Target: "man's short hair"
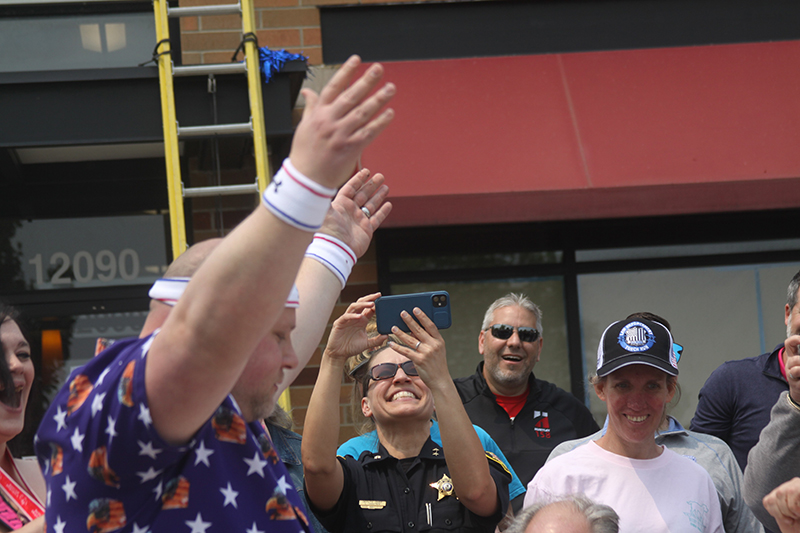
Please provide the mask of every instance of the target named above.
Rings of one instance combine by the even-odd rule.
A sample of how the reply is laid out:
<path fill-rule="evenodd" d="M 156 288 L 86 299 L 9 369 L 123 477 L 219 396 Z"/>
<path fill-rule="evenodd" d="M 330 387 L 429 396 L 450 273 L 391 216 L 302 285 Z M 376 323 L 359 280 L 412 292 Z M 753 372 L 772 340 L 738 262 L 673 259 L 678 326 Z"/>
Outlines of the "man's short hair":
<path fill-rule="evenodd" d="M 520 511 L 504 533 L 524 533 L 528 525 L 536 513 L 550 505 L 559 504 L 571 505 L 575 510 L 586 518 L 591 533 L 619 533 L 619 515 L 609 506 L 596 503 L 581 494 L 574 494 L 551 501 L 537 503 Z"/>
<path fill-rule="evenodd" d="M 494 312 L 498 309 L 510 306 L 519 306 L 529 311 L 535 316 L 536 322 L 536 328 L 541 334 L 543 330 L 542 319 L 542 310 L 525 295 L 521 293 L 508 293 L 508 294 L 494 301 L 489 307 L 485 313 L 481 329 L 484 330 L 491 326 Z"/>
<path fill-rule="evenodd" d="M 787 293 L 787 303 L 789 307 L 790 311 L 794 308 L 798 301 L 798 291 L 800 288 L 800 270 L 794 276 L 790 282 Z"/>

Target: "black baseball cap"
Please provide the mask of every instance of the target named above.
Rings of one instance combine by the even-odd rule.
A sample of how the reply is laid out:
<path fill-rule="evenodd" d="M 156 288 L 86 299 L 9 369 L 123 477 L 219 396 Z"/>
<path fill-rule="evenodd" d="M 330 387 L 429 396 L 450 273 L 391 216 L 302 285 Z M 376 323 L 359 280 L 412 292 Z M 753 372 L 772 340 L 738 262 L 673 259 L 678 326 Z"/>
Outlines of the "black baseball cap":
<path fill-rule="evenodd" d="M 633 364 L 644 364 L 661 370 L 672 376 L 678 376 L 677 360 L 673 351 L 673 341 L 669 330 L 663 325 L 657 322 L 643 319 L 628 319 L 615 322 L 606 328 L 602 336 L 598 347 L 597 362 L 597 377 L 603 377 L 618 369 Z"/>

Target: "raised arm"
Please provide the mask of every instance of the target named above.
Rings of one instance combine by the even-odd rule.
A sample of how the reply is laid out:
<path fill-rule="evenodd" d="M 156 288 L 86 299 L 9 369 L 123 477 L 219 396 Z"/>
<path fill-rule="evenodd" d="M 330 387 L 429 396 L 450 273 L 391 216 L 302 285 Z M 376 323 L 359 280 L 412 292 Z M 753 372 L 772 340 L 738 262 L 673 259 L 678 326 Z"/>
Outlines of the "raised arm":
<path fill-rule="evenodd" d="M 785 346 L 784 359 L 790 390 L 781 394 L 771 411 L 770 422 L 762 431 L 758 443 L 749 451 L 747 468 L 744 473 L 744 499 L 758 519 L 770 530 L 776 531 L 778 524 L 775 520 L 773 512 L 777 507 L 771 509 L 765 508 L 767 501 L 763 498 L 772 492 L 774 505 L 778 501 L 775 497 L 779 495 L 786 496 L 791 492 L 786 490 L 773 493 L 774 488 L 800 475 L 800 455 L 797 451 L 797 443 L 800 439 L 800 358 L 797 354 L 800 349 L 800 336 L 794 335 L 786 339 Z M 800 524 L 800 512 L 796 516 Z M 796 482 L 792 487 L 797 488 Z"/>
<path fill-rule="evenodd" d="M 413 361 L 423 382 L 429 387 L 433 396 L 446 460 L 458 498 L 469 510 L 480 516 L 490 516 L 497 512 L 501 501 L 481 443 L 464 408 L 447 367 L 445 343 L 435 325 L 418 307 L 414 311 L 419 324 L 404 310 L 401 316 L 410 329 L 411 336 L 394 327 L 392 333 L 410 347 L 420 346 L 413 348 L 392 344 L 392 349 Z"/>
<path fill-rule="evenodd" d="M 349 306 L 345 313 L 335 321 L 321 361 L 319 374 L 309 402 L 304 425 L 304 437 L 302 443 L 302 458 L 308 499 L 321 510 L 332 510 L 342 493 L 344 480 L 342 466 L 336 458 L 339 432 L 339 401 L 344 365 L 347 358 L 379 344 L 385 340 L 385 335 L 367 339 L 365 329 L 374 311 L 374 301 L 380 294 L 373 294 L 362 298 Z"/>
<path fill-rule="evenodd" d="M 384 176 L 380 173 L 370 177 L 369 170 L 363 169 L 350 179 L 338 192 L 321 228 L 314 240 L 325 240 L 325 236 L 332 236 L 351 249 L 346 250 L 333 241 L 323 243 L 332 249 L 331 253 L 346 257 L 352 253 L 354 257 L 361 258 L 368 248 L 374 232 L 386 218 L 391 210 L 391 203 L 385 202 L 389 189 L 384 183 Z M 288 388 L 309 361 L 320 342 L 342 289 L 342 276 L 333 272 L 342 270 L 338 264 L 330 264 L 331 257 L 321 253 L 315 253 L 310 246 L 301 265 L 296 283 L 300 294 L 300 306 L 297 311 L 297 324 L 292 336 L 292 342 L 299 361 L 298 366 L 286 374 L 281 384 L 279 394 Z M 361 207 L 366 207 L 371 216 L 367 217 Z"/>
<path fill-rule="evenodd" d="M 150 348 L 144 377 L 153 425 L 168 442 L 185 443 L 211 415 L 235 384 L 254 350 L 270 331 L 280 315 L 312 234 L 287 223 L 273 211 L 260 206 L 229 235 L 206 260 L 195 275 Z M 394 113 L 390 110 L 380 111 L 395 93 L 390 83 L 368 96 L 381 80 L 382 66 L 375 64 L 351 85 L 360 60 L 353 56 L 342 67 L 318 96 L 306 89 L 307 105 L 294 137 L 289 158 L 296 174 L 301 173 L 309 179 L 274 180 L 270 187 L 285 199 L 287 185 L 315 192 L 298 194 L 321 196 L 342 184 L 350 174 L 362 150 L 389 123 Z M 317 220 L 321 221 L 327 211 L 325 206 Z M 295 207 L 293 213 L 308 214 L 303 210 Z"/>

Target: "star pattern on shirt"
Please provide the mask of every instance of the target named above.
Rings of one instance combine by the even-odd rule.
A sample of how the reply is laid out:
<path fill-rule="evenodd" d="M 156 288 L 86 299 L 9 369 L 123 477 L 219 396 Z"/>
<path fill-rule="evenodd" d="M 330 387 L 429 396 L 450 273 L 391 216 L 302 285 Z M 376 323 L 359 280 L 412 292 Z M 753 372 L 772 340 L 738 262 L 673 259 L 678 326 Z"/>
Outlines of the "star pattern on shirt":
<path fill-rule="evenodd" d="M 156 471 L 152 466 L 145 472 L 136 472 L 136 475 L 141 477 L 140 485 L 141 484 L 154 479 L 163 471 L 161 470 Z"/>
<path fill-rule="evenodd" d="M 104 400 L 106 393 L 99 393 L 95 395 L 92 401 L 91 412 L 92 410 L 92 417 L 96 416 L 97 413 L 102 409 Z"/>
<path fill-rule="evenodd" d="M 144 424 L 146 429 L 149 429 L 149 425 L 152 424 L 152 419 L 150 414 L 150 410 L 144 404 L 140 403 L 139 406 L 139 413 L 137 417 Z"/>
<path fill-rule="evenodd" d="M 254 454 L 253 459 L 249 459 L 245 458 L 243 460 L 249 467 L 246 475 L 249 476 L 256 473 L 264 479 L 264 469 L 267 464 L 266 460 L 261 459 L 260 455 L 257 450 Z"/>
<path fill-rule="evenodd" d="M 106 367 L 99 376 L 94 386 L 96 387 L 102 384 L 103 381 L 110 371 L 110 367 Z"/>
<path fill-rule="evenodd" d="M 252 526 L 250 529 L 246 530 L 246 533 L 266 533 L 262 530 L 259 530 L 257 527 L 256 522 L 254 521 Z"/>
<path fill-rule="evenodd" d="M 53 524 L 54 531 L 57 533 L 64 533 L 64 530 L 67 524 L 67 523 L 62 521 L 60 515 L 59 515 L 55 524 Z"/>
<path fill-rule="evenodd" d="M 142 456 L 147 456 L 154 460 L 156 460 L 158 454 L 164 450 L 154 448 L 151 441 L 147 442 L 146 444 L 141 441 L 136 441 L 140 448 L 139 455 Z"/>
<path fill-rule="evenodd" d="M 219 488 L 220 492 L 224 495 L 224 499 L 223 508 L 229 504 L 238 509 L 238 505 L 236 499 L 238 496 L 239 492 L 233 490 L 233 489 L 229 481 L 226 488 Z"/>
<path fill-rule="evenodd" d="M 152 490 L 155 494 L 155 500 L 157 501 L 161 499 L 163 490 L 163 483 L 164 482 L 160 481 L 159 482 Z"/>
<path fill-rule="evenodd" d="M 282 494 L 286 495 L 288 491 L 292 489 L 292 485 L 287 482 L 285 476 L 282 476 L 278 481 L 277 486 L 277 490 L 279 490 Z"/>
<path fill-rule="evenodd" d="M 80 428 L 76 427 L 74 432 L 70 439 L 73 449 L 78 452 L 83 452 L 83 442 L 85 435 L 80 433 L 79 429 Z"/>
<path fill-rule="evenodd" d="M 155 335 L 152 335 L 142 344 L 141 349 L 141 358 L 144 358 L 147 353 L 149 350 L 155 338 Z"/>
<path fill-rule="evenodd" d="M 61 486 L 65 493 L 66 501 L 68 502 L 72 499 L 78 499 L 77 495 L 75 491 L 76 481 L 71 481 L 69 475 L 66 475 L 65 483 Z"/>
<path fill-rule="evenodd" d="M 109 446 L 113 438 L 118 435 L 115 429 L 116 421 L 113 417 L 109 416 L 107 418 L 107 427 L 105 433 L 109 435 Z"/>
<path fill-rule="evenodd" d="M 194 464 L 196 466 L 201 462 L 210 468 L 210 463 L 208 458 L 215 452 L 215 450 L 206 448 L 204 443 L 205 442 L 201 441 L 199 446 L 195 450 L 196 456 Z"/>
<path fill-rule="evenodd" d="M 153 442 L 151 441 L 146 444 L 138 439 L 135 443 L 139 445 L 139 455 L 145 455 L 154 460 L 155 461 L 157 455 L 164 451 L 157 448 L 153 448 Z"/>
<path fill-rule="evenodd" d="M 63 429 L 66 429 L 66 422 L 65 420 L 68 413 L 62 410 L 60 404 L 57 408 L 57 413 L 53 416 L 53 420 L 56 422 L 57 426 L 56 430 L 57 432 Z"/>
<path fill-rule="evenodd" d="M 150 432 L 153 427 L 152 415 L 145 400 L 140 399 L 131 407 L 118 398 L 117 388 L 126 364 L 138 358 L 140 350 L 145 358 L 148 347 L 139 342 L 129 351 L 116 359 L 95 360 L 101 366 L 88 366 L 82 372 L 95 382 L 87 410 L 70 414 L 66 403 L 68 391 L 62 390 L 48 414 L 50 420 L 37 440 L 42 451 L 40 464 L 46 471 L 50 482 L 46 494 L 48 510 L 48 532 L 67 533 L 85 527 L 87 507 L 96 499 L 107 498 L 113 502 L 112 511 L 128 503 L 124 498 L 109 497 L 121 490 L 139 490 L 144 499 L 150 498 L 141 489 L 152 490 L 153 497 L 142 508 L 160 510 L 167 493 L 172 496 L 172 479 L 179 481 L 178 491 L 185 490 L 189 479 L 193 480 L 194 497 L 182 514 L 173 512 L 171 520 L 176 525 L 174 533 L 212 533 L 224 522 L 238 523 L 234 529 L 240 533 L 268 533 L 273 530 L 262 510 L 264 530 L 258 524 L 259 517 L 238 511 L 238 497 L 242 495 L 245 508 L 252 491 L 275 496 L 283 493 L 296 505 L 302 505 L 281 462 L 274 464 L 264 454 L 256 437 L 264 433 L 253 424 L 246 426 L 247 439 L 234 455 L 227 456 L 229 444 L 221 444 L 206 431 L 179 448 L 161 442 Z M 231 475 L 221 479 L 209 479 L 208 472 L 225 460 L 244 461 L 248 468 L 231 468 Z M 126 529 L 130 533 L 153 533 L 153 525 L 148 520 L 129 514 Z M 241 416 L 241 410 L 229 396 L 223 404 Z M 133 378 L 133 385 L 139 391 L 144 372 L 138 371 Z M 289 530 L 296 531 L 302 527 L 294 518 L 287 523 Z M 94 470 L 87 471 L 89 452 L 94 452 L 91 459 Z M 53 468 L 62 474 L 53 479 Z M 139 525 L 133 518 L 143 521 Z"/>
<path fill-rule="evenodd" d="M 208 528 L 212 525 L 211 522 L 205 522 L 202 520 L 201 513 L 198 513 L 194 521 L 185 521 L 186 525 L 191 528 L 191 533 L 205 533 Z"/>

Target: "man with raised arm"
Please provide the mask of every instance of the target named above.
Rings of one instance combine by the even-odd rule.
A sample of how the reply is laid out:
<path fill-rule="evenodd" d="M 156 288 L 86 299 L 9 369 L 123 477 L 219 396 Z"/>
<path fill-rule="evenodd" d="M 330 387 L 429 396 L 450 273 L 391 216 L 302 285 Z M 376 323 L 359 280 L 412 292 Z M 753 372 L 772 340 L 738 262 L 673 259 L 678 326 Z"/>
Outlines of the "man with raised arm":
<path fill-rule="evenodd" d="M 47 526 L 58 532 L 86 529 L 91 532 L 134 531 L 290 531 L 307 530 L 305 511 L 259 420 L 270 413 L 285 373 L 299 366 L 290 338 L 299 298 L 292 286 L 314 230 L 321 226 L 337 187 L 345 181 L 365 146 L 393 119 L 392 109 L 382 110 L 395 93 L 394 85 L 388 83 L 373 93 L 382 78 L 382 66 L 373 65 L 351 85 L 360 60 L 352 56 L 320 94 L 304 91 L 307 104 L 288 158 L 264 194 L 264 206 L 258 208 L 217 246 L 196 272 L 159 331 L 145 338 L 120 341 L 71 375 L 65 388 L 56 396 L 39 430 L 36 448 L 48 485 Z"/>

